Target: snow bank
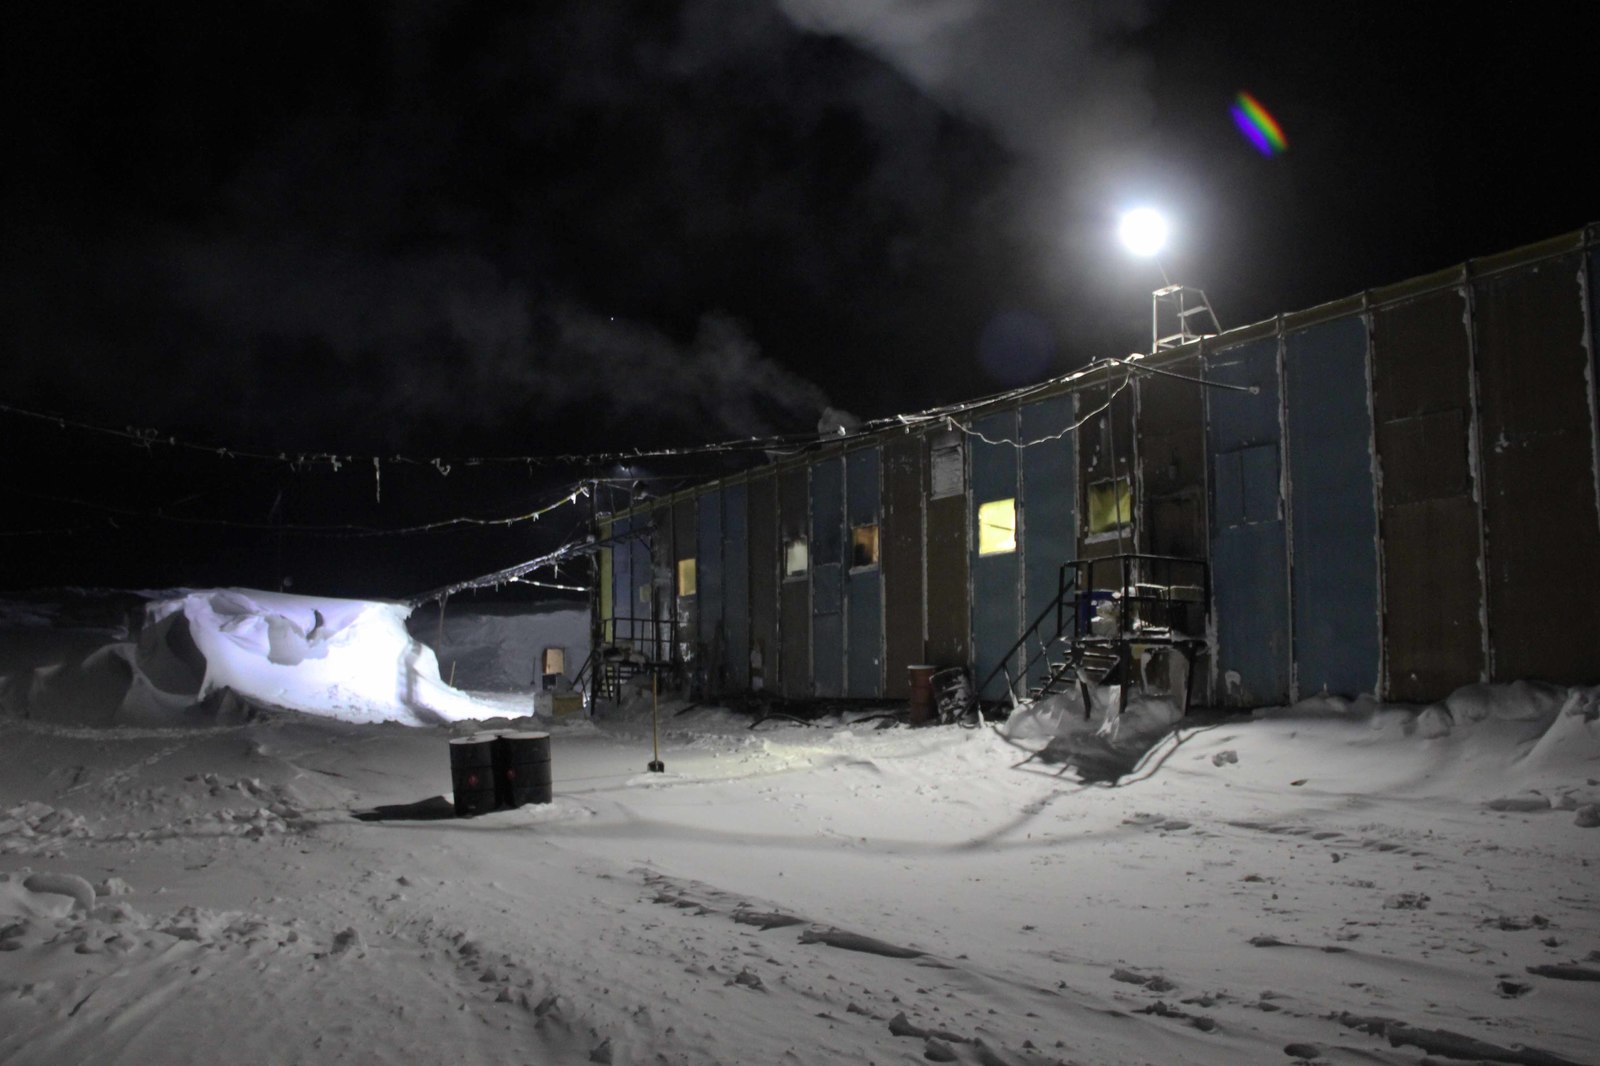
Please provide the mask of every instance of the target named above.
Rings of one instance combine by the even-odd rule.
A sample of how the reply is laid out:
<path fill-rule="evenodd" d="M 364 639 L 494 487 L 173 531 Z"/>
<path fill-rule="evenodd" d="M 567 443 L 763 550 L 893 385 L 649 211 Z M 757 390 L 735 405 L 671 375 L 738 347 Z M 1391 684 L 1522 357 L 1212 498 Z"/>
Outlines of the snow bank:
<path fill-rule="evenodd" d="M 410 724 L 430 724 L 474 716 L 480 710 L 470 698 L 442 683 L 434 651 L 409 636 L 404 625 L 411 608 L 397 603 L 332 599 L 239 589 L 196 591 L 148 605 L 147 621 L 159 633 L 165 623 L 168 640 L 181 640 L 171 629 L 179 616 L 205 667 L 196 694 L 202 699 L 225 688 L 251 701 L 352 722 L 400 721 Z M 149 656 L 151 667 L 173 668 L 159 653 Z M 153 668 L 144 673 L 154 679 Z"/>
<path fill-rule="evenodd" d="M 485 707 L 442 681 L 434 651 L 409 636 L 404 623 L 411 609 L 398 603 L 333 599 L 238 589 L 176 591 L 150 600 L 137 640 L 104 644 L 85 654 L 67 652 L 0 678 L 0 707 L 12 715 L 72 725 L 163 726 L 218 724 L 248 719 L 260 708 L 284 709 L 356 723 L 393 721 L 417 726 L 483 716 Z"/>
<path fill-rule="evenodd" d="M 457 687 L 476 691 L 527 692 L 540 669 L 539 657 L 548 647 L 564 651 L 564 675 L 572 682 L 589 654 L 590 616 L 586 605 L 565 603 L 521 604 L 469 603 L 448 603 L 441 627 L 436 607 L 421 610 L 411 617 L 409 628 L 414 637 L 434 648 L 440 663 L 440 674 Z"/>

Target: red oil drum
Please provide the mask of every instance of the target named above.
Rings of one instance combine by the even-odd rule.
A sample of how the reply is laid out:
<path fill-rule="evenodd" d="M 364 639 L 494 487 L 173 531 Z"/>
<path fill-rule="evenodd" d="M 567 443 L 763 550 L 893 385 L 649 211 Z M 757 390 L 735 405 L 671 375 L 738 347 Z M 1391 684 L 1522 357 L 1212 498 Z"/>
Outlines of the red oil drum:
<path fill-rule="evenodd" d="M 908 667 L 909 673 L 910 705 L 908 720 L 912 726 L 925 725 L 933 719 L 934 698 L 932 677 L 938 667 L 931 665 L 912 665 Z"/>

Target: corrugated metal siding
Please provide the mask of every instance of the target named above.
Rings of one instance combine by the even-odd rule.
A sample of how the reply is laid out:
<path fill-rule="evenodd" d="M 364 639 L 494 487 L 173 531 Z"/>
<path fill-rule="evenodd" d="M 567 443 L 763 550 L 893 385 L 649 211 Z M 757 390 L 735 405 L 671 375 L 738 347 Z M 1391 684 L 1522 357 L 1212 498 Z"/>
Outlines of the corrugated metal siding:
<path fill-rule="evenodd" d="M 1197 383 L 1164 376 L 1137 376 L 1135 382 L 1138 409 L 1137 436 L 1139 442 L 1138 537 L 1141 550 L 1156 554 L 1203 559 L 1207 553 L 1205 490 L 1204 388 Z M 1198 367 L 1184 367 L 1180 372 L 1198 376 Z"/>
<path fill-rule="evenodd" d="M 844 581 L 846 565 L 843 552 L 844 507 L 842 458 L 836 456 L 811 465 L 812 684 L 815 696 L 832 698 L 844 695 Z"/>
<path fill-rule="evenodd" d="M 1324 691 L 1349 696 L 1378 691 L 1380 662 L 1378 536 L 1370 446 L 1372 429 L 1367 388 L 1367 325 L 1362 317 L 1347 317 L 1288 334 L 1285 339 L 1285 377 L 1289 470 L 1292 493 L 1292 592 L 1296 697 Z"/>
<path fill-rule="evenodd" d="M 678 585 L 678 561 L 697 557 L 697 539 L 698 519 L 696 501 L 693 497 L 678 500 L 672 506 L 672 549 L 668 559 L 667 582 L 675 599 L 676 627 L 674 638 L 677 644 L 676 654 L 696 672 L 701 668 L 703 658 L 699 643 L 698 610 L 697 596 L 684 596 Z"/>
<path fill-rule="evenodd" d="M 599 580 L 598 599 L 600 626 L 600 641 L 610 643 L 614 638 L 614 550 L 608 547 L 600 550 L 598 557 Z M 607 540 L 613 535 L 614 523 L 608 520 L 597 523 L 600 540 Z"/>
<path fill-rule="evenodd" d="M 812 693 L 810 667 L 810 577 L 809 568 L 806 574 L 782 578 L 780 593 L 779 631 L 780 635 L 779 690 L 784 697 L 797 699 L 809 697 Z M 779 474 L 779 521 L 780 525 L 779 566 L 784 567 L 783 545 L 796 537 L 810 537 L 808 474 L 807 468 L 793 468 Z"/>
<path fill-rule="evenodd" d="M 724 576 L 722 550 L 722 491 L 714 488 L 697 496 L 697 590 L 698 639 L 700 647 L 700 674 L 705 693 L 724 692 L 726 685 L 727 638 L 723 607 Z"/>
<path fill-rule="evenodd" d="M 1593 681 L 1600 677 L 1600 525 L 1595 503 L 1593 427 L 1587 382 L 1581 256 L 1569 256 L 1475 282 L 1473 296 L 1481 416 L 1491 681 L 1530 679 Z"/>
<path fill-rule="evenodd" d="M 613 525 L 614 534 L 620 539 L 613 551 L 613 608 L 615 623 L 614 640 L 637 647 L 646 630 L 638 620 L 649 615 L 649 569 L 648 538 L 628 535 L 633 529 L 648 526 L 648 516 L 635 516 L 619 519 Z"/>
<path fill-rule="evenodd" d="M 932 480 L 935 470 L 925 454 L 924 468 L 929 478 L 922 490 L 928 497 L 925 508 L 926 598 L 926 637 L 922 662 L 940 667 L 970 666 L 968 634 L 970 621 L 969 602 L 967 534 L 968 495 L 965 491 L 933 499 Z M 959 474 L 962 486 L 966 484 L 964 467 Z M 957 440 L 962 452 L 966 447 Z"/>
<path fill-rule="evenodd" d="M 877 698 L 883 692 L 883 630 L 881 565 L 873 565 L 863 568 L 849 567 L 847 596 L 847 647 L 846 694 L 855 698 Z M 880 554 L 882 539 L 879 509 L 882 492 L 879 448 L 869 448 L 851 452 L 846 458 L 847 524 L 852 531 L 858 527 L 880 525 Z M 845 552 L 852 553 L 853 541 L 846 541 Z M 854 557 L 850 553 L 846 564 L 853 563 Z"/>
<path fill-rule="evenodd" d="M 1010 410 L 988 415 L 974 424 L 975 435 L 970 438 L 972 522 L 969 532 L 972 574 L 972 631 L 974 683 L 981 683 L 1000 663 L 1020 635 L 1020 563 L 1017 550 L 979 555 L 978 512 L 983 503 L 1010 499 L 1014 505 L 1018 495 L 1018 449 L 1010 442 L 1017 440 L 1017 411 Z M 1023 661 L 1015 655 L 1005 663 L 1005 669 L 981 690 L 980 698 L 997 700 L 1006 697 L 1009 678 L 1015 681 Z M 1003 443 L 989 444 L 982 438 Z"/>
<path fill-rule="evenodd" d="M 1474 498 L 1471 436 L 1474 426 L 1466 304 L 1463 292 L 1451 291 L 1375 311 L 1372 326 L 1373 409 L 1380 470 L 1380 528 L 1383 540 L 1384 697 L 1397 700 L 1427 701 L 1441 698 L 1460 686 L 1478 681 L 1484 669 L 1481 596 L 1479 511 Z"/>
<path fill-rule="evenodd" d="M 1289 620 L 1285 528 L 1280 487 L 1280 417 L 1276 338 L 1267 338 L 1206 355 L 1204 372 L 1208 380 L 1257 388 L 1257 394 L 1212 388 L 1207 393 L 1207 439 L 1211 460 L 1211 551 L 1215 603 L 1217 699 L 1234 705 L 1255 706 L 1286 702 L 1289 697 Z"/>
<path fill-rule="evenodd" d="M 1134 373 L 1126 369 L 1107 369 L 1104 383 L 1086 387 L 1079 397 L 1079 417 L 1085 420 L 1076 434 L 1078 467 L 1076 499 L 1083 519 L 1079 524 L 1081 536 L 1076 554 L 1081 558 L 1097 558 L 1136 550 L 1136 543 L 1130 535 L 1134 532 L 1125 525 L 1118 530 L 1090 533 L 1086 502 L 1089 486 L 1126 477 L 1131 485 L 1135 464 L 1135 412 Z"/>
<path fill-rule="evenodd" d="M 650 512 L 651 536 L 649 548 L 650 556 L 650 608 L 652 620 L 649 626 L 653 639 L 659 646 L 653 653 L 668 654 L 679 641 L 679 636 L 674 629 L 676 615 L 674 534 L 675 530 L 673 509 L 670 504 L 663 503 L 653 507 Z"/>
<path fill-rule="evenodd" d="M 726 686 L 729 691 L 744 691 L 750 687 L 749 525 L 747 516 L 748 488 L 743 482 L 725 486 L 723 493 L 723 613 L 726 637 Z"/>
<path fill-rule="evenodd" d="M 923 554 L 923 451 L 926 445 L 920 436 L 908 434 L 892 438 L 884 445 L 883 504 L 881 547 L 885 612 L 884 631 L 884 695 L 895 698 L 908 698 L 909 692 L 907 667 L 922 662 L 925 656 L 923 634 L 924 559 Z"/>
<path fill-rule="evenodd" d="M 778 660 L 780 656 L 780 639 L 778 627 L 781 577 L 776 477 L 769 471 L 748 481 L 748 524 L 750 657 L 751 687 L 778 689 Z"/>
<path fill-rule="evenodd" d="M 1033 444 L 1021 453 L 1021 539 L 1023 568 L 1024 624 L 1030 623 L 1057 598 L 1061 565 L 1075 557 L 1077 542 L 1075 523 L 1076 475 L 1073 433 L 1065 432 L 1074 420 L 1075 403 L 1072 395 L 1058 395 L 1020 408 L 1020 438 L 1028 443 L 1059 434 L 1060 439 Z M 1049 666 L 1042 657 L 1029 671 L 1030 684 L 1041 681 Z M 1048 625 L 1047 637 L 1056 628 L 1053 619 Z M 1030 644 L 1029 658 L 1039 649 Z"/>

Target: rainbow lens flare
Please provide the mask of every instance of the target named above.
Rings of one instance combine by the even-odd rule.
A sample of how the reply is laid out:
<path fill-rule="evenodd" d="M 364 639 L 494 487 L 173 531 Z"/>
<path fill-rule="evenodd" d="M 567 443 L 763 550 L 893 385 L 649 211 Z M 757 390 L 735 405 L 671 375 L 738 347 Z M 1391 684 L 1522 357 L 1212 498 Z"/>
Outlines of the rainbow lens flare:
<path fill-rule="evenodd" d="M 1264 155 L 1274 156 L 1286 150 L 1287 142 L 1279 125 L 1267 110 L 1250 94 L 1240 91 L 1230 109 L 1230 114 L 1241 133 Z"/>

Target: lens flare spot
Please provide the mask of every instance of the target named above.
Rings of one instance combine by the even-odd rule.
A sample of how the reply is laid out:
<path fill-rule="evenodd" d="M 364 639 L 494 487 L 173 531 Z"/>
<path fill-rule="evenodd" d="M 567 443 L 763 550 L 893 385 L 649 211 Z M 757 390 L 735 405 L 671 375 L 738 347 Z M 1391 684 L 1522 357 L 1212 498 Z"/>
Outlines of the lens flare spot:
<path fill-rule="evenodd" d="M 1236 126 L 1245 138 L 1264 155 L 1275 156 L 1287 150 L 1287 141 L 1279 124 L 1267 110 L 1249 93 L 1239 92 L 1230 108 L 1230 113 Z"/>

